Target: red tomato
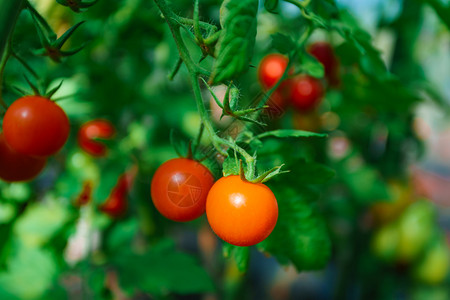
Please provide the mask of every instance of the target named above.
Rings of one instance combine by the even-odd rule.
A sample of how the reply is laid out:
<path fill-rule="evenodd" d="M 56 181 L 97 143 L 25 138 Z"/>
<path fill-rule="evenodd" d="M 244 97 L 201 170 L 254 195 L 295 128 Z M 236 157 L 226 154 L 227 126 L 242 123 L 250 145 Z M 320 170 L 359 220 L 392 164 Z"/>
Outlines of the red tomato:
<path fill-rule="evenodd" d="M 60 150 L 68 139 L 70 128 L 69 121 L 64 111 L 54 102 L 41 96 L 26 96 L 16 100 L 7 110 L 3 122 L 3 129 L 6 141 L 16 151 L 27 155 L 39 157 L 46 157 L 56 153 Z"/>
<path fill-rule="evenodd" d="M 323 95 L 323 89 L 322 85 L 320 81 L 314 78 L 307 75 L 298 76 L 292 80 L 290 88 L 290 99 L 292 104 L 297 110 L 302 111 L 309 111 L 317 107 Z"/>
<path fill-rule="evenodd" d="M 280 54 L 269 54 L 262 59 L 259 65 L 258 70 L 258 77 L 261 84 L 265 89 L 269 89 L 275 85 L 279 80 L 282 76 L 288 64 L 288 58 Z"/>
<path fill-rule="evenodd" d="M 100 210 L 106 214 L 113 218 L 118 218 L 124 215 L 128 208 L 128 199 L 127 197 L 133 183 L 135 177 L 137 173 L 137 168 L 133 167 L 132 169 L 128 171 L 124 174 L 120 175 L 117 182 L 106 201 L 100 206 Z"/>
<path fill-rule="evenodd" d="M 327 42 L 315 42 L 309 46 L 308 51 L 311 55 L 315 57 L 324 67 L 325 71 L 325 76 L 331 85 L 336 85 L 340 83 L 339 76 L 339 62 L 337 58 L 331 45 Z"/>
<path fill-rule="evenodd" d="M 38 158 L 30 157 L 26 155 L 19 153 L 10 147 L 6 142 L 2 132 L 0 135 L 0 179 L 9 182 L 14 182 L 27 181 L 32 179 L 38 175 L 46 165 L 46 158 Z"/>
<path fill-rule="evenodd" d="M 86 152 L 94 156 L 101 157 L 106 155 L 108 150 L 106 146 L 100 142 L 96 140 L 97 138 L 104 139 L 111 139 L 115 134 L 115 130 L 114 125 L 110 122 L 106 120 L 99 119 L 87 122 L 82 125 L 78 133 L 78 143 L 81 148 Z"/>
<path fill-rule="evenodd" d="M 258 243 L 267 238 L 274 228 L 276 224 L 278 216 L 278 208 L 277 201 L 273 193 L 266 185 L 259 183 L 256 184 L 244 181 L 238 176 L 230 176 L 222 178 L 216 182 L 209 192 L 206 205 L 206 212 L 209 223 L 214 232 L 222 239 L 231 244 L 238 246 L 250 246 Z"/>
<path fill-rule="evenodd" d="M 213 176 L 207 168 L 198 162 L 190 159 L 181 158 L 177 158 L 168 161 L 161 165 L 154 174 L 151 185 L 151 194 L 152 200 L 156 208 L 162 215 L 171 220 L 181 222 L 191 221 L 201 216 L 205 211 L 206 198 L 210 189 L 214 182 Z"/>
<path fill-rule="evenodd" d="M 284 113 L 286 109 L 286 102 L 281 92 L 277 90 L 275 91 L 274 91 L 269 99 L 265 104 L 269 107 L 264 110 L 264 111 L 267 116 L 271 119 L 276 119 L 282 116 Z"/>

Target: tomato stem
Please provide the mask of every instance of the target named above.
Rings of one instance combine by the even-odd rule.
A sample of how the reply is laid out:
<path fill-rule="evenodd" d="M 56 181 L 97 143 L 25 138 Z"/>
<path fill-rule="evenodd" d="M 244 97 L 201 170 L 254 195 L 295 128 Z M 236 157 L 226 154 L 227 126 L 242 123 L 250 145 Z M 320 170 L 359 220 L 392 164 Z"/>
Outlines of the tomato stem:
<path fill-rule="evenodd" d="M 217 151 L 226 158 L 228 154 L 222 145 L 228 146 L 243 156 L 249 168 L 248 178 L 254 178 L 254 173 L 256 160 L 243 149 L 233 142 L 231 142 L 218 136 L 215 131 L 206 109 L 202 96 L 199 79 L 200 79 L 200 75 L 204 75 L 208 72 L 199 67 L 193 60 L 182 38 L 180 31 L 180 20 L 185 21 L 186 19 L 181 19 L 170 9 L 165 0 L 154 0 L 155 3 L 159 8 L 171 31 L 179 52 L 180 58 L 186 66 L 190 75 L 194 96 L 201 119 L 203 125 L 212 138 L 212 144 Z M 195 22 L 193 24 L 195 27 Z"/>

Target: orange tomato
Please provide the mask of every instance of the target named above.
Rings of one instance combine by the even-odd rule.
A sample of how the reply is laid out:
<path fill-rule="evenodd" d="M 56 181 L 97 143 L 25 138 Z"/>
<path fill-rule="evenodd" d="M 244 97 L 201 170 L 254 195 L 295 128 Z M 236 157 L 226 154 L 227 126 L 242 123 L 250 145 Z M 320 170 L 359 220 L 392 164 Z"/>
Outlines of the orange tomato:
<path fill-rule="evenodd" d="M 222 178 L 215 183 L 209 192 L 206 205 L 206 212 L 209 223 L 214 232 L 222 239 L 231 244 L 238 246 L 250 246 L 258 243 L 267 238 L 274 228 L 276 224 L 278 216 L 278 207 L 276 198 L 270 189 L 265 185 L 261 183 L 251 183 L 243 180 L 238 176 L 235 175 Z"/>

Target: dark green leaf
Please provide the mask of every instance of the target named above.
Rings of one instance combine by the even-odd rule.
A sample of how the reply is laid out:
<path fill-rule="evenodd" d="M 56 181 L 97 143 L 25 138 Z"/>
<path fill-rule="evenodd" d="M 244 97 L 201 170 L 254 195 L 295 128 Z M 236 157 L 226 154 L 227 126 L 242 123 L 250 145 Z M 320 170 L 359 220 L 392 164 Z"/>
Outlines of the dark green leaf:
<path fill-rule="evenodd" d="M 265 8 L 270 12 L 275 12 L 278 6 L 278 2 L 280 2 L 277 0 L 265 0 L 264 3 Z"/>
<path fill-rule="evenodd" d="M 275 33 L 277 34 L 272 35 L 272 47 L 278 51 L 283 54 L 287 54 L 291 52 L 292 50 L 296 48 L 295 42 L 293 41 L 291 37 L 280 33 Z"/>
<path fill-rule="evenodd" d="M 319 216 L 314 213 L 306 198 L 303 198 L 302 191 L 299 189 L 296 190 L 297 197 L 284 197 L 278 199 L 279 209 L 279 216 L 276 227 L 269 237 L 259 245 L 263 250 L 273 255 L 283 264 L 293 263 L 298 271 L 315 270 L 323 268 L 327 263 L 331 254 L 331 243 L 327 229 L 324 220 Z"/>
<path fill-rule="evenodd" d="M 258 0 L 225 0 L 221 7 L 221 24 L 223 28 L 216 49 L 216 59 L 210 81 L 213 85 L 233 78 L 240 74 L 244 73 L 249 67 L 253 52 L 256 35 L 256 15 L 258 8 Z"/>
<path fill-rule="evenodd" d="M 143 255 L 128 253 L 117 257 L 117 265 L 120 284 L 127 290 L 131 292 L 141 291 L 157 295 L 163 295 L 169 292 L 174 292 L 182 294 L 208 292 L 213 291 L 213 284 L 210 278 L 206 272 L 192 256 L 176 251 L 171 245 L 164 245 L 163 247 L 155 246 Z"/>
<path fill-rule="evenodd" d="M 326 183 L 334 177 L 336 173 L 335 171 L 321 164 L 313 162 L 308 162 L 304 161 L 295 165 L 296 169 L 295 174 L 296 179 L 297 178 L 298 182 L 309 184 L 322 184 Z"/>

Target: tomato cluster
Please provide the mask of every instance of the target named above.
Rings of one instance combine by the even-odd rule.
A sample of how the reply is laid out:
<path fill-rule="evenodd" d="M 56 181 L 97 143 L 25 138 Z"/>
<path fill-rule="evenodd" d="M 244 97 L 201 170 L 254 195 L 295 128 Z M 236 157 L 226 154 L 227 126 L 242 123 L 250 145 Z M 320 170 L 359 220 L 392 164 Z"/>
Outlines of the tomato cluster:
<path fill-rule="evenodd" d="M 261 183 L 253 183 L 243 180 L 238 176 L 231 176 L 223 177 L 214 183 L 214 177 L 208 169 L 198 162 L 191 159 L 177 158 L 166 162 L 158 168 L 152 180 L 151 189 L 152 200 L 156 208 L 163 216 L 174 221 L 184 222 L 193 220 L 201 216 L 206 211 L 207 218 L 212 229 L 218 236 L 228 243 L 239 246 L 251 246 L 264 240 L 272 231 L 276 224 L 278 216 L 278 206 L 275 196 L 268 187 Z"/>
<path fill-rule="evenodd" d="M 25 96 L 18 99 L 7 109 L 3 121 L 3 132 L 0 141 L 1 154 L 0 158 L 1 164 L 0 178 L 6 181 L 14 182 L 31 180 L 41 172 L 44 167 L 46 162 L 46 158 L 58 152 L 63 146 L 69 137 L 70 125 L 66 114 L 56 103 L 44 97 L 35 95 L 33 96 Z"/>
<path fill-rule="evenodd" d="M 274 107 L 283 109 L 290 105 L 298 112 L 307 114 L 317 108 L 324 94 L 324 85 L 320 80 L 305 74 L 299 74 L 292 77 L 294 70 L 288 70 L 291 77 L 283 81 L 272 95 L 272 97 L 268 103 L 269 107 L 274 108 Z M 288 65 L 288 58 L 280 54 L 269 54 L 262 59 L 258 68 L 258 78 L 263 89 L 268 90 L 272 88 L 282 77 Z M 339 69 L 339 63 L 330 44 L 325 42 L 317 42 L 308 47 L 308 52 L 315 57 L 324 66 L 325 72 L 325 78 L 329 85 L 337 85 L 339 81 L 338 71 Z"/>

